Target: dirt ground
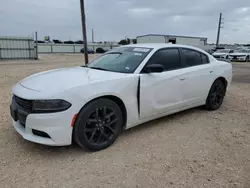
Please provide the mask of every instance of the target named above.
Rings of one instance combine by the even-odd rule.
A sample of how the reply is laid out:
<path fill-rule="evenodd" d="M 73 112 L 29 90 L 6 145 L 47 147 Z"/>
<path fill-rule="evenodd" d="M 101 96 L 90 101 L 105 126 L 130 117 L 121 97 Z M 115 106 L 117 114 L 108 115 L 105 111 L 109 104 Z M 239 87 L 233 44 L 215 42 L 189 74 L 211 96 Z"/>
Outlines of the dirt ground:
<path fill-rule="evenodd" d="M 250 64 L 238 63 L 233 64 L 234 75 L 233 82 L 228 92 L 222 107 L 217 112 L 209 112 L 200 108 L 190 110 L 147 123 L 123 132 L 114 145 L 107 149 L 96 153 L 89 153 L 82 150 L 75 145 L 67 147 L 49 147 L 27 142 L 12 128 L 9 112 L 9 106 L 11 98 L 11 86 L 19 80 L 31 74 L 41 71 L 56 68 L 83 64 L 83 55 L 58 55 L 41 55 L 39 61 L 6 61 L 0 62 L 0 165 L 0 188 L 38 188 L 42 187 L 75 188 L 110 187 L 118 188 L 122 187 L 161 188 L 165 187 L 194 188 L 208 187 L 215 188 L 232 188 L 239 187 L 250 188 Z"/>

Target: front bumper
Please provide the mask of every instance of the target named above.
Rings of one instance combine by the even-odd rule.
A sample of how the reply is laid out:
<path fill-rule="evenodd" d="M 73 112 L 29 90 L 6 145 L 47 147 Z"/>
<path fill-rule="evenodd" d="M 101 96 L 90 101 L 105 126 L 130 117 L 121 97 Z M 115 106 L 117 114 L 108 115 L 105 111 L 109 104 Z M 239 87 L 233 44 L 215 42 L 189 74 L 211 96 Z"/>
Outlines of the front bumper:
<path fill-rule="evenodd" d="M 244 56 L 242 57 L 229 57 L 230 60 L 236 62 L 237 62 L 240 61 L 238 62 L 242 61 L 246 61 L 246 57 Z"/>
<path fill-rule="evenodd" d="M 65 111 L 56 113 L 36 114 L 32 114 L 32 112 L 26 112 L 18 107 L 18 105 L 14 102 L 16 101 L 12 101 L 11 108 L 11 114 L 14 128 L 23 138 L 29 141 L 34 142 L 40 144 L 52 146 L 60 146 L 71 145 L 72 141 L 72 130 L 71 123 L 74 113 L 70 108 Z"/>

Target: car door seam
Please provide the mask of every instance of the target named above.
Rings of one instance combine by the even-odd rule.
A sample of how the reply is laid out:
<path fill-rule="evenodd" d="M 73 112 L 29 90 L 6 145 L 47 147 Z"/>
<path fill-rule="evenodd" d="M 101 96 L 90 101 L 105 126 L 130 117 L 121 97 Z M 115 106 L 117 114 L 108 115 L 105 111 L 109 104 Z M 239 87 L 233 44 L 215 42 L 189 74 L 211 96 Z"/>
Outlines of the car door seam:
<path fill-rule="evenodd" d="M 140 75 L 138 79 L 137 92 L 137 99 L 138 113 L 139 118 L 140 116 L 140 88 L 141 90 L 140 85 Z"/>

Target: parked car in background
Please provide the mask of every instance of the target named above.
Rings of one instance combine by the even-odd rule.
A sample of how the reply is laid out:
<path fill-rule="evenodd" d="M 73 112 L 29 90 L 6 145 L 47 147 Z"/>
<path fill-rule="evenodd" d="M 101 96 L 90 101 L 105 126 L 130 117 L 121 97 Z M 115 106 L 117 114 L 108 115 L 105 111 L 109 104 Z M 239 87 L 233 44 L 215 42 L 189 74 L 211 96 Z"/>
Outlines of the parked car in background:
<path fill-rule="evenodd" d="M 97 48 L 96 51 L 96 53 L 105 53 L 107 51 L 102 48 Z"/>
<path fill-rule="evenodd" d="M 229 55 L 229 59 L 232 61 L 243 61 L 248 62 L 250 58 L 250 49 L 240 49 L 238 50 L 233 53 Z"/>
<path fill-rule="evenodd" d="M 18 82 L 12 89 L 13 96 L 10 108 L 14 128 L 25 139 L 37 143 L 56 146 L 70 145 L 74 140 L 80 147 L 95 151 L 105 149 L 115 142 L 121 131 L 158 118 L 198 106 L 202 106 L 211 111 L 219 109 L 232 79 L 232 64 L 224 61 L 220 61 L 201 49 L 186 45 L 164 44 L 139 44 L 135 45 L 128 45 L 113 49 L 91 61 L 88 65 L 57 69 L 34 74 Z"/>
<path fill-rule="evenodd" d="M 215 52 L 215 49 L 205 49 L 205 51 L 211 55 Z"/>
<path fill-rule="evenodd" d="M 213 57 L 217 58 L 228 59 L 230 54 L 231 54 L 235 51 L 231 49 L 218 49 L 220 50 L 216 50 L 213 54 L 212 53 Z"/>
<path fill-rule="evenodd" d="M 93 49 L 88 48 L 88 54 L 94 54 L 95 53 Z M 82 53 L 84 53 L 84 48 L 83 48 L 79 51 Z"/>

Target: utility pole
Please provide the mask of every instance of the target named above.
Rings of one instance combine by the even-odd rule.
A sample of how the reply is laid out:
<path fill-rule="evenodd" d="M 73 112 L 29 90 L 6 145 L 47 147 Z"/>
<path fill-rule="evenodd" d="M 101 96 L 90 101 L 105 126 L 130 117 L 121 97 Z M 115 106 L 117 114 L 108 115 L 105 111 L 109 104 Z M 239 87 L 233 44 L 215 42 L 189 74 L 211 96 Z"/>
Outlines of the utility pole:
<path fill-rule="evenodd" d="M 92 29 L 92 39 L 93 51 L 95 51 L 94 40 L 94 29 Z"/>
<path fill-rule="evenodd" d="M 84 47 L 85 63 L 87 66 L 88 62 L 88 56 L 87 41 L 86 26 L 86 18 L 85 13 L 84 0 L 80 0 L 81 15 L 82 27 L 82 31 L 83 39 Z"/>
<path fill-rule="evenodd" d="M 94 29 L 92 29 L 92 43 L 94 43 Z"/>
<path fill-rule="evenodd" d="M 222 18 L 223 20 L 222 15 L 222 13 L 220 13 L 219 20 L 218 29 L 217 34 L 216 47 L 220 46 L 219 45 L 220 35 L 220 29 L 224 27 L 221 26 L 222 22 Z"/>
<path fill-rule="evenodd" d="M 36 52 L 35 59 L 38 60 L 38 34 L 36 30 L 35 34 L 36 44 L 36 49 L 35 54 Z"/>

